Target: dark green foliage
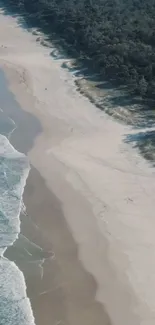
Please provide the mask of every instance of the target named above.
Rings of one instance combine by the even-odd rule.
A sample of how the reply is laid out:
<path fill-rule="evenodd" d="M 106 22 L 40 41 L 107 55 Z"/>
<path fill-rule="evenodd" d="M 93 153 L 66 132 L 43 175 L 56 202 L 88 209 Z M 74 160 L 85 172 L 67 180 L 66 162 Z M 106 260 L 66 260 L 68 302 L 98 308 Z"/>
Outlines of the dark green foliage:
<path fill-rule="evenodd" d="M 155 99 L 155 0 L 73 0 L 4 0 L 8 3 L 25 13 L 29 13 L 29 17 L 32 21 L 36 19 L 49 30 L 54 31 L 60 36 L 64 38 L 67 44 L 79 54 L 91 59 L 93 67 L 100 71 L 103 76 L 115 81 L 119 84 L 126 84 L 133 94 L 139 94 L 143 97 L 149 97 Z"/>

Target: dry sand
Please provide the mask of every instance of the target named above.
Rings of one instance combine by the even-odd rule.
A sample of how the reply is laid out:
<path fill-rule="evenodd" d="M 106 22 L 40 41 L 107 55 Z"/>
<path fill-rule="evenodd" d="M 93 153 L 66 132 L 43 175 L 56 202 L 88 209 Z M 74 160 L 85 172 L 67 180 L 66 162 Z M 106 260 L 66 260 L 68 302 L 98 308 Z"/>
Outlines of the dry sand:
<path fill-rule="evenodd" d="M 55 253 L 55 258 L 63 275 L 59 277 L 65 280 L 65 294 L 63 298 L 64 317 L 62 323 L 72 325 L 108 324 L 109 321 L 104 312 L 103 305 L 114 325 L 155 325 L 155 221 L 154 214 L 155 202 L 154 198 L 155 188 L 155 173 L 153 168 L 139 156 L 138 152 L 123 141 L 126 135 L 135 132 L 127 127 L 118 123 L 96 108 L 75 90 L 73 77 L 61 67 L 63 60 L 55 60 L 50 57 L 50 49 L 43 47 L 36 42 L 36 36 L 18 26 L 16 19 L 0 14 L 0 42 L 3 46 L 0 50 L 0 62 L 7 75 L 11 88 L 22 108 L 36 115 L 42 124 L 43 131 L 37 138 L 32 149 L 28 154 L 32 164 L 44 180 L 48 189 L 58 200 L 56 205 L 61 207 L 60 215 L 64 215 L 64 219 L 57 229 L 54 236 L 52 229 L 56 223 L 48 223 L 42 212 L 42 221 L 40 216 L 40 227 L 47 222 L 45 226 L 47 239 L 52 237 L 52 248 Z M 40 198 L 46 192 L 35 194 L 34 201 L 30 203 L 31 215 L 35 209 L 35 203 L 38 199 L 38 214 L 40 214 Z M 59 305 L 59 296 L 56 304 L 55 296 L 43 302 L 46 307 L 51 309 L 53 304 Z M 43 211 L 48 214 L 53 208 L 49 206 L 49 198 L 47 208 L 44 200 Z M 71 239 L 78 245 L 70 251 L 71 244 L 67 245 Z M 87 300 L 92 299 L 92 313 L 91 315 L 91 303 L 87 309 Z M 61 319 L 56 322 L 52 321 L 52 325 L 61 324 Z M 46 185 L 40 181 L 38 185 L 38 192 L 41 184 Z M 44 319 L 39 324 L 48 324 Z M 35 178 L 32 184 L 37 184 Z M 41 312 L 46 314 L 46 308 Z M 27 204 L 31 201 L 29 197 Z"/>

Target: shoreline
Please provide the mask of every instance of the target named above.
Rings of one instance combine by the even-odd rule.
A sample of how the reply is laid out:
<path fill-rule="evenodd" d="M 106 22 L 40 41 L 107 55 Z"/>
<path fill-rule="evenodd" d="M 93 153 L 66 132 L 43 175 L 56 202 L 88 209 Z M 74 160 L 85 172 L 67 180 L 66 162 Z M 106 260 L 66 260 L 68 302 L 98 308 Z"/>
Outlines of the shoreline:
<path fill-rule="evenodd" d="M 55 205 L 61 206 L 63 213 L 63 225 L 59 224 L 58 235 L 52 238 L 55 257 L 59 264 L 62 273 L 62 277 L 65 281 L 62 286 L 64 290 L 62 295 L 64 304 L 65 320 L 56 320 L 61 324 L 77 325 L 81 316 L 80 324 L 92 324 L 101 323 L 92 318 L 91 310 L 95 309 L 94 317 L 100 317 L 103 325 L 104 309 L 109 313 L 113 325 L 138 325 L 142 321 L 146 324 L 153 325 L 155 319 L 153 294 L 155 285 L 153 278 L 155 267 L 153 263 L 155 244 L 153 231 L 154 227 L 153 211 L 154 205 L 153 195 L 155 187 L 154 182 L 154 171 L 145 160 L 140 157 L 137 151 L 123 143 L 124 136 L 130 133 L 131 129 L 114 121 L 104 113 L 99 111 L 85 98 L 79 95 L 73 86 L 73 81 L 65 71 L 61 70 L 59 62 L 53 62 L 49 56 L 49 49 L 46 49 L 35 43 L 35 36 L 17 26 L 16 20 L 10 17 L 1 16 L 1 24 L 5 33 L 4 37 L 0 32 L 0 39 L 8 48 L 0 50 L 1 65 L 5 72 L 9 81 L 11 90 L 15 95 L 23 110 L 31 112 L 40 120 L 43 132 L 37 136 L 32 149 L 28 154 L 31 163 L 40 174 L 45 181 L 50 197 L 47 204 L 51 204 L 51 196 L 56 199 Z M 40 204 L 38 191 L 42 187 L 36 185 L 39 181 L 37 177 L 26 194 L 31 200 L 31 193 L 37 193 L 36 203 Z M 43 216 L 39 218 L 41 226 L 46 228 L 46 241 L 51 235 L 54 226 L 49 227 L 49 212 L 45 226 Z M 71 245 L 63 245 L 69 238 L 69 232 L 75 244 L 74 249 L 70 251 Z M 76 275 L 77 269 L 77 263 L 83 268 L 80 275 Z M 91 302 L 89 308 L 85 305 L 85 301 L 90 298 Z M 33 135 L 22 134 L 28 141 Z M 86 291 L 82 291 L 83 285 L 88 285 Z M 91 294 L 87 297 L 84 293 L 90 290 Z M 31 211 L 36 212 L 31 201 Z M 87 274 L 81 282 L 76 279 L 83 279 L 83 274 Z M 151 279 L 147 278 L 151 270 Z M 21 139 L 17 139 L 18 147 Z M 62 233 L 67 228 L 67 234 Z M 34 186 L 38 186 L 34 192 Z M 40 212 L 41 206 L 38 210 L 38 215 Z M 81 294 L 84 300 L 82 304 Z M 60 210 L 57 215 L 61 216 Z M 60 232 L 62 243 L 59 238 Z M 83 314 L 81 311 L 84 306 Z M 45 203 L 44 208 L 47 211 Z"/>
<path fill-rule="evenodd" d="M 95 301 L 95 293 L 97 289 L 94 279 L 83 268 L 80 262 L 76 256 L 78 249 L 72 247 L 76 246 L 67 226 L 63 220 L 63 215 L 60 208 L 61 202 L 55 203 L 57 199 L 46 187 L 46 185 L 43 186 L 44 181 L 32 165 L 24 189 L 23 199 L 26 209 L 26 216 L 21 211 L 21 229 L 20 234 L 14 245 L 8 248 L 6 254 L 7 258 L 14 261 L 23 273 L 26 281 L 28 296 L 31 302 L 32 308 L 37 325 L 44 323 L 50 325 L 52 320 L 54 324 L 62 320 L 62 324 L 70 324 L 66 318 L 63 303 L 66 288 L 66 277 L 69 279 L 69 271 L 63 280 L 63 276 L 59 266 L 59 262 L 54 262 L 55 258 L 55 253 L 52 249 L 52 239 L 50 239 L 50 234 L 55 239 L 56 250 L 58 245 L 55 235 L 59 236 L 62 232 L 64 239 L 61 246 L 65 248 L 65 241 L 67 241 L 67 250 L 64 251 L 63 256 L 67 255 L 67 263 L 69 263 L 68 256 L 70 250 L 74 257 L 74 265 L 76 262 L 76 273 L 74 281 L 70 286 L 73 293 L 73 298 L 69 298 L 72 302 L 74 298 L 74 288 L 75 284 L 80 282 L 80 277 L 82 280 L 82 286 L 76 287 L 76 294 L 79 289 L 78 296 L 82 297 L 75 302 L 78 311 L 74 311 L 74 315 L 72 321 L 76 324 L 75 319 L 75 315 L 77 320 L 77 325 L 79 322 L 79 307 L 80 309 L 82 323 L 84 318 L 86 323 L 89 316 L 88 322 L 90 325 L 90 317 L 92 324 L 100 324 L 104 321 L 105 324 L 110 325 L 108 317 L 100 304 Z M 6 109 L 6 113 L 15 120 L 17 127 L 10 140 L 17 150 L 22 150 L 26 154 L 28 142 L 20 135 L 22 126 L 15 117 L 19 115 L 19 109 Z M 45 220 L 40 218 L 41 226 L 38 226 L 37 213 L 38 212 L 37 201 L 42 198 L 42 194 L 44 198 L 39 207 L 39 215 L 42 206 L 46 211 L 50 201 L 50 209 L 55 215 L 54 208 L 56 204 L 58 211 L 57 218 L 63 221 L 57 222 L 54 217 L 50 222 L 48 214 L 44 225 Z M 55 313 L 55 300 L 58 300 L 59 307 Z M 23 115 L 25 120 L 27 113 L 21 110 L 21 115 Z M 53 305 L 46 306 L 49 300 L 53 302 Z M 82 299 L 86 299 L 88 303 L 84 302 L 84 308 L 82 305 Z M 85 307 L 88 311 L 91 315 L 85 315 Z M 93 306 L 91 299 L 91 295 L 94 295 L 94 299 Z M 41 189 L 41 193 L 37 194 L 39 186 Z M 70 263 L 70 269 L 73 262 L 73 257 Z M 56 279 L 60 272 L 59 280 Z M 52 227 L 55 222 L 56 224 L 55 228 Z M 45 273 L 45 281 L 42 280 Z M 38 247 L 34 250 L 35 244 Z M 49 283 L 52 288 L 49 290 Z M 73 277 L 71 270 L 70 276 Z M 47 234 L 50 228 L 50 232 L 47 236 Z M 30 261 L 28 255 L 31 255 Z M 53 199 L 53 207 L 51 203 Z M 58 291 L 62 291 L 61 295 Z M 32 142 L 35 140 L 32 137 Z M 24 253 L 24 250 L 29 253 Z M 32 116 L 27 117 L 31 119 Z M 63 313 L 62 317 L 59 316 Z"/>

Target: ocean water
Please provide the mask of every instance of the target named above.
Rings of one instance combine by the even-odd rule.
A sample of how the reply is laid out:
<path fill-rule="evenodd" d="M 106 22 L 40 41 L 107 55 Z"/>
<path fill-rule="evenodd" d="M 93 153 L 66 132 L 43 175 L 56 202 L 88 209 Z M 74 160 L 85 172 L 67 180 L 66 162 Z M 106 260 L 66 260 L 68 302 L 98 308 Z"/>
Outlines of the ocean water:
<path fill-rule="evenodd" d="M 8 247 L 13 245 L 14 241 L 17 239 L 20 232 L 20 220 L 19 216 L 23 205 L 22 196 L 30 168 L 28 158 L 23 154 L 19 152 L 13 147 L 9 141 L 13 132 L 17 127 L 13 119 L 6 115 L 3 109 L 0 109 L 0 325 L 34 325 L 34 319 L 29 299 L 26 294 L 26 287 L 24 277 L 22 273 L 16 265 L 15 263 L 4 257 L 4 253 Z M 1 95 L 0 97 L 0 106 L 1 104 Z M 1 82 L 1 75 L 0 77 L 0 84 Z"/>
<path fill-rule="evenodd" d="M 22 195 L 30 167 L 26 156 L 20 153 L 13 148 L 6 136 L 0 135 L 0 256 L 1 254 L 0 263 L 0 325 L 21 325 L 34 324 L 34 321 L 29 300 L 26 295 L 26 290 L 24 278 L 22 273 L 15 264 L 4 257 L 3 255 L 7 247 L 12 245 L 17 238 L 20 231 L 20 221 L 19 216 L 22 205 Z"/>

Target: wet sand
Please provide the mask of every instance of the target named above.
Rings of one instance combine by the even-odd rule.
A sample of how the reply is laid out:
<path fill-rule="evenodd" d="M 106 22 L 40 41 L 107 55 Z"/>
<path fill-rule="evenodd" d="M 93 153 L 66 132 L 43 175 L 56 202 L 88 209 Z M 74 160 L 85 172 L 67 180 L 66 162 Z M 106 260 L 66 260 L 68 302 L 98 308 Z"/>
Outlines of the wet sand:
<path fill-rule="evenodd" d="M 31 297 L 32 301 L 36 324 L 54 324 L 59 323 L 66 324 L 101 324 L 110 325 L 110 321 L 103 307 L 100 303 L 95 301 L 95 297 L 97 288 L 96 282 L 91 274 L 85 271 L 81 263 L 78 258 L 78 247 L 75 242 L 68 226 L 65 221 L 61 207 L 61 203 L 47 188 L 43 180 L 36 170 L 32 169 L 27 185 L 24 197 L 24 202 L 26 203 L 28 215 L 32 216 L 32 220 L 39 226 L 40 237 L 44 243 L 45 251 L 52 251 L 51 258 L 46 259 L 43 265 L 43 278 L 36 279 L 35 273 L 27 280 L 28 288 L 28 295 Z M 34 289 L 30 285 L 35 282 Z"/>
<path fill-rule="evenodd" d="M 111 325 L 110 320 L 104 308 L 100 303 L 95 301 L 95 297 L 97 288 L 96 282 L 91 274 L 85 271 L 78 257 L 78 247 L 74 240 L 70 230 L 64 219 L 60 201 L 48 190 L 44 181 L 36 169 L 32 167 L 27 182 L 24 194 L 24 202 L 27 208 L 27 215 L 21 215 L 21 235 L 13 247 L 8 250 L 7 256 L 12 259 L 12 256 L 19 267 L 23 272 L 26 280 L 28 297 L 30 298 L 36 323 L 36 325 L 46 324 L 47 325 L 63 324 L 67 325 L 72 324 L 89 324 L 93 325 L 98 324 Z M 31 255 L 30 260 L 27 253 L 23 252 L 26 246 L 22 236 L 23 235 L 33 243 L 41 247 L 42 251 L 35 250 L 29 245 L 28 250 Z"/>

